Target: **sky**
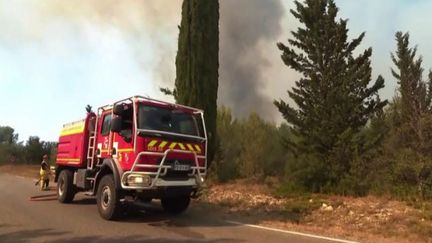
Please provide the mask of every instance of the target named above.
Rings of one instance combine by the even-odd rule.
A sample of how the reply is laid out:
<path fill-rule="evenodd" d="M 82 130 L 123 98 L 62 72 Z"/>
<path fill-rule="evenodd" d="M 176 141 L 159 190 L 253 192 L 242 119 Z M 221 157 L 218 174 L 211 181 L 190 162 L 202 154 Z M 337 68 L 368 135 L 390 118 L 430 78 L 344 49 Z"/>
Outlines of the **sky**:
<path fill-rule="evenodd" d="M 94 108 L 137 94 L 170 101 L 174 100 L 159 93 L 159 87 L 172 87 L 175 76 L 175 57 L 177 46 L 178 26 L 180 22 L 181 0 L 126 0 L 122 1 L 108 0 L 69 1 L 47 0 L 0 0 L 0 126 L 11 125 L 19 135 L 19 141 L 27 140 L 28 136 L 37 135 L 43 140 L 56 141 L 62 124 L 84 118 L 86 105 L 90 103 Z M 348 18 L 349 35 L 352 39 L 365 30 L 366 36 L 359 49 L 361 51 L 368 47 L 373 47 L 372 65 L 374 80 L 378 74 L 384 75 L 386 87 L 379 93 L 383 98 L 391 99 L 395 93 L 396 83 L 390 72 L 391 65 L 390 54 L 395 48 L 394 33 L 399 30 L 409 31 L 412 43 L 418 46 L 418 52 L 423 56 L 425 69 L 432 67 L 432 37 L 430 12 L 432 1 L 424 0 L 336 0 L 341 18 Z M 262 35 L 254 43 L 255 47 L 244 57 L 250 59 L 259 54 L 260 62 L 248 64 L 260 69 L 259 95 L 265 97 L 259 111 L 254 110 L 255 105 L 248 105 L 250 101 L 238 104 L 224 95 L 232 80 L 224 81 L 219 96 L 219 104 L 233 108 L 240 115 L 254 111 L 260 112 L 269 111 L 265 119 L 278 123 L 283 120 L 271 102 L 275 98 L 287 99 L 286 90 L 293 86 L 299 75 L 282 64 L 276 42 L 285 42 L 299 24 L 288 11 L 294 6 L 291 0 L 281 1 L 282 13 L 277 20 L 278 30 L 270 33 L 262 29 L 239 26 Z M 228 12 L 229 7 L 225 6 L 237 0 L 221 0 L 221 19 L 236 20 L 236 11 Z M 228 21 L 221 21 L 221 46 L 230 41 Z M 229 77 L 230 70 L 221 65 L 221 77 Z M 252 6 L 258 13 L 266 6 L 261 4 Z M 265 22 L 269 15 L 262 15 L 256 22 Z M 228 54 L 221 49 L 221 61 Z"/>

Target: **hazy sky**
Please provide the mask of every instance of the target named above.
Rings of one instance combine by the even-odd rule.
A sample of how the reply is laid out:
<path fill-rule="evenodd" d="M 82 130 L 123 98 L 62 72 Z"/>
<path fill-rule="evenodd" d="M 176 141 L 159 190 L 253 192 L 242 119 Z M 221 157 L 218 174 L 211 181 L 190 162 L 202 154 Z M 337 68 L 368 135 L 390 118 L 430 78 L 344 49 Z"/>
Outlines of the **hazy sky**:
<path fill-rule="evenodd" d="M 0 0 L 0 125 L 11 125 L 20 135 L 19 140 L 25 140 L 31 135 L 38 135 L 44 140 L 56 140 L 63 123 L 81 119 L 86 115 L 84 107 L 88 104 L 97 107 L 128 96 L 139 94 L 168 100 L 172 100 L 160 94 L 157 87 L 172 85 L 175 75 L 174 65 L 181 8 L 181 0 L 82 1 L 34 0 Z M 361 48 L 373 47 L 372 63 L 374 70 L 374 79 L 378 73 L 385 77 L 386 87 L 381 93 L 382 97 L 389 98 L 393 96 L 396 85 L 390 74 L 390 52 L 395 49 L 394 34 L 397 30 L 410 31 L 412 43 L 418 44 L 419 53 L 423 55 L 425 70 L 432 66 L 432 36 L 430 12 L 432 1 L 422 0 L 336 0 L 340 10 L 340 17 L 348 18 L 351 38 L 366 30 L 366 36 Z M 262 94 L 268 97 L 268 109 L 277 114 L 270 101 L 275 97 L 287 98 L 286 89 L 293 85 L 298 75 L 283 65 L 279 58 L 280 54 L 275 45 L 277 41 L 287 42 L 290 32 L 298 25 L 287 10 L 294 5 L 291 1 L 283 1 L 285 14 L 280 22 L 282 30 L 279 37 L 263 38 L 259 45 L 267 62 L 262 74 L 268 81 L 260 86 Z M 281 116 L 277 115 L 270 120 L 281 121 Z M 222 6 L 225 2 L 234 0 L 220 0 Z M 229 107 L 234 104 L 223 103 Z"/>

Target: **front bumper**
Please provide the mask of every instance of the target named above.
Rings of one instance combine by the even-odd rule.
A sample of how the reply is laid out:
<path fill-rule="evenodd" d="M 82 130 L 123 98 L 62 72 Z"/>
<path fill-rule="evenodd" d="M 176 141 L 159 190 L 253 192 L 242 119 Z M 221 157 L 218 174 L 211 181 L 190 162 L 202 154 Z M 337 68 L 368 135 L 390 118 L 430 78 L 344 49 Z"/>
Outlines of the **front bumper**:
<path fill-rule="evenodd" d="M 179 150 L 169 149 L 163 153 L 153 152 L 142 152 L 138 154 L 130 171 L 124 172 L 121 178 L 121 185 L 124 190 L 150 190 L 169 187 L 185 187 L 199 188 L 204 181 L 204 177 L 206 174 L 206 167 L 199 166 L 198 157 L 195 152 Z M 191 166 L 191 171 L 188 175 L 187 179 L 176 180 L 163 178 L 167 173 L 171 166 L 165 164 L 167 156 L 171 152 L 180 153 L 186 153 L 193 154 L 195 163 L 195 166 Z M 138 162 L 143 155 L 163 155 L 163 156 L 159 165 L 138 164 Z M 149 168 L 156 169 L 156 172 L 147 172 L 137 171 L 136 168 Z"/>

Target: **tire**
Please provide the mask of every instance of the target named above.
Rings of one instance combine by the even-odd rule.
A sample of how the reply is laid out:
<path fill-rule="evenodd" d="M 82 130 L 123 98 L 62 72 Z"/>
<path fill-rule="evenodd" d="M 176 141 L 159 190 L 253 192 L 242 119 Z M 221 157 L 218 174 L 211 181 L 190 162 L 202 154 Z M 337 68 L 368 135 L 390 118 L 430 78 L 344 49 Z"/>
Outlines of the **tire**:
<path fill-rule="evenodd" d="M 123 207 L 120 201 L 121 196 L 119 191 L 115 187 L 114 177 L 111 173 L 107 175 L 103 176 L 98 186 L 97 197 L 96 196 L 98 210 L 101 217 L 107 220 L 113 220 L 118 219 L 121 215 L 123 211 Z"/>
<path fill-rule="evenodd" d="M 69 170 L 65 169 L 60 172 L 59 177 L 57 183 L 57 193 L 58 201 L 61 203 L 71 203 L 76 193 L 76 190 L 73 184 L 73 172 Z"/>
<path fill-rule="evenodd" d="M 181 195 L 181 196 L 162 198 L 161 200 L 161 204 L 165 212 L 175 215 L 179 214 L 185 211 L 188 207 L 190 203 L 190 196 L 188 195 Z"/>

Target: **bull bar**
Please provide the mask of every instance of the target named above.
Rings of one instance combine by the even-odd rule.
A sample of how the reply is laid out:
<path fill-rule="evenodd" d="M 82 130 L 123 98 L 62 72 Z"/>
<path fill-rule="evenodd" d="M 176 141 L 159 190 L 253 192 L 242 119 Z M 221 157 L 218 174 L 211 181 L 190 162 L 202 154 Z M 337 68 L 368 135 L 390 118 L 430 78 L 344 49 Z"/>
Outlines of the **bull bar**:
<path fill-rule="evenodd" d="M 130 171 L 124 172 L 121 179 L 121 185 L 123 189 L 134 190 L 148 190 L 155 189 L 160 187 L 175 186 L 186 186 L 199 187 L 202 183 L 206 174 L 206 166 L 199 166 L 198 158 L 205 158 L 205 156 L 198 156 L 195 152 L 175 149 L 168 149 L 163 152 L 159 152 L 143 151 L 138 154 Z M 167 181 L 160 177 L 165 176 L 171 167 L 170 165 L 165 165 L 166 159 L 169 153 L 174 153 L 191 154 L 194 156 L 195 166 L 191 166 L 192 173 L 188 173 L 189 179 L 185 181 Z M 133 174 L 134 175 L 148 175 L 151 179 L 151 183 L 147 186 L 131 186 L 126 184 L 128 176 Z M 141 157 L 146 155 L 150 155 L 163 156 L 159 165 L 147 164 L 140 164 L 139 162 Z M 141 171 L 136 171 L 136 168 L 148 168 L 157 169 L 157 172 Z M 204 170 L 203 174 L 200 170 Z"/>

